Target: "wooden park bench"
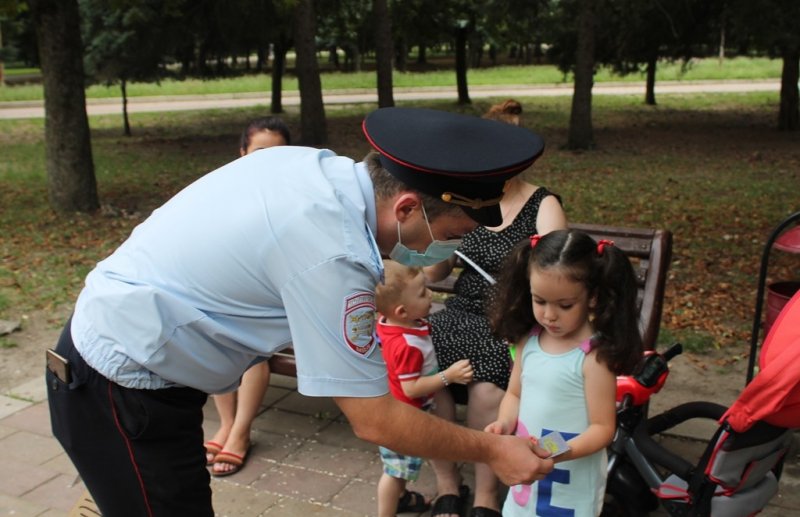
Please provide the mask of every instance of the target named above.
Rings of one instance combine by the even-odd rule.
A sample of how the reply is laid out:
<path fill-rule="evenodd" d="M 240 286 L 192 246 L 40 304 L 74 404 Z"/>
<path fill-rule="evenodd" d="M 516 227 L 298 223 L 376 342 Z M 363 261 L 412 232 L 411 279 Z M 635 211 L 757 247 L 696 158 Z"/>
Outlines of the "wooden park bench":
<path fill-rule="evenodd" d="M 615 245 L 624 251 L 633 264 L 639 288 L 638 293 L 639 320 L 645 349 L 654 349 L 657 341 L 661 318 L 667 273 L 671 258 L 672 240 L 671 232 L 666 230 L 635 228 L 574 223 L 569 227 L 588 233 L 596 240 L 605 239 L 614 241 Z M 296 376 L 295 358 L 292 349 L 289 348 L 272 356 L 269 361 L 271 372 L 283 375 Z M 453 293 L 453 288 L 459 269 L 464 264 L 458 264 L 453 273 L 443 281 L 428 285 L 432 290 L 445 296 Z"/>

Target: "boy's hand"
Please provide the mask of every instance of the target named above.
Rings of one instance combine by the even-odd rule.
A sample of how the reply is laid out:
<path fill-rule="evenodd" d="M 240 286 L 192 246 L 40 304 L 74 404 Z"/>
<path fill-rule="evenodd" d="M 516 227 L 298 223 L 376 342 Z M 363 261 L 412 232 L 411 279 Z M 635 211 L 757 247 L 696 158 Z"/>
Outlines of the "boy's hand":
<path fill-rule="evenodd" d="M 444 371 L 449 383 L 467 384 L 473 380 L 473 370 L 469 360 L 467 359 L 462 359 L 453 364 Z"/>
<path fill-rule="evenodd" d="M 484 431 L 489 433 L 502 435 L 505 434 L 510 434 L 509 432 L 503 425 L 500 421 L 495 421 L 485 426 Z"/>

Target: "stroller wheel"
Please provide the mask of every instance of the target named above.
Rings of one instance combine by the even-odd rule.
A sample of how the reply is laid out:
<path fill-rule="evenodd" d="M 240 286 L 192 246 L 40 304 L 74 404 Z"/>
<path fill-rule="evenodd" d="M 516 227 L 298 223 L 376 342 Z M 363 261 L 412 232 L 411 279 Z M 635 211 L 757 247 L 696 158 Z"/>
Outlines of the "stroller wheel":
<path fill-rule="evenodd" d="M 628 508 L 626 508 L 625 503 L 616 496 L 606 493 L 600 517 L 633 517 L 634 513 Z"/>
<path fill-rule="evenodd" d="M 632 465 L 628 463 L 621 463 L 608 478 L 601 517 L 643 517 L 658 508 L 658 500 Z"/>

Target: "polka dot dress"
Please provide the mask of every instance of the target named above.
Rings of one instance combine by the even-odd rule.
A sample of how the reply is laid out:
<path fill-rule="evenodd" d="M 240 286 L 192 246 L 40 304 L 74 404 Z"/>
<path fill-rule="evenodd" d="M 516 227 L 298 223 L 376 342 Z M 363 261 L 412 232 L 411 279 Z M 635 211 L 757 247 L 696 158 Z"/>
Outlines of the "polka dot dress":
<path fill-rule="evenodd" d="M 446 300 L 444 309 L 430 316 L 431 334 L 440 368 L 444 370 L 457 361 L 466 358 L 470 359 L 474 372 L 474 382 L 492 382 L 502 389 L 506 390 L 510 376 L 510 358 L 507 342 L 496 338 L 492 335 L 489 323 L 485 316 L 484 308 L 490 301 L 490 284 L 472 267 L 466 266 L 455 283 L 455 293 Z M 496 279 L 504 258 L 518 242 L 536 233 L 535 223 L 541 201 L 552 193 L 540 186 L 528 200 L 511 225 L 497 232 L 492 231 L 481 226 L 464 236 L 460 251 Z"/>

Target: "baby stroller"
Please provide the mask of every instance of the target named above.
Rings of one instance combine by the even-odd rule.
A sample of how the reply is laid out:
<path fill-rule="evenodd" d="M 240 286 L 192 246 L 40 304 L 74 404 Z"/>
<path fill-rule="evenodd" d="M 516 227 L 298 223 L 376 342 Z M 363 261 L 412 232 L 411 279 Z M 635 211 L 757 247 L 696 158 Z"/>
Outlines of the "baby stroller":
<path fill-rule="evenodd" d="M 761 511 L 777 492 L 784 460 L 792 441 L 793 430 L 800 428 L 800 291 L 785 306 L 765 339 L 759 358 L 760 372 L 729 408 L 710 402 L 692 402 L 680 405 L 656 416 L 646 419 L 646 406 L 650 396 L 659 390 L 668 375 L 668 359 L 681 351 L 674 347 L 664 354 L 650 354 L 637 375 L 618 378 L 618 430 L 609 452 L 607 495 L 603 515 L 643 516 L 661 506 L 671 516 L 709 516 L 732 517 L 753 515 Z M 697 463 L 691 463 L 658 443 L 653 436 L 694 418 L 713 419 L 720 424 Z"/>

